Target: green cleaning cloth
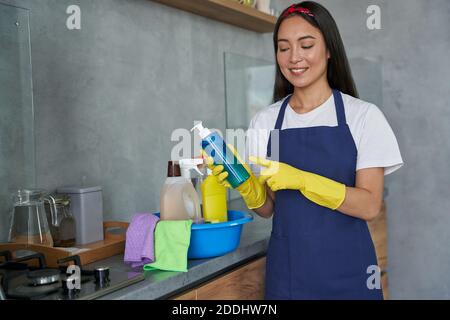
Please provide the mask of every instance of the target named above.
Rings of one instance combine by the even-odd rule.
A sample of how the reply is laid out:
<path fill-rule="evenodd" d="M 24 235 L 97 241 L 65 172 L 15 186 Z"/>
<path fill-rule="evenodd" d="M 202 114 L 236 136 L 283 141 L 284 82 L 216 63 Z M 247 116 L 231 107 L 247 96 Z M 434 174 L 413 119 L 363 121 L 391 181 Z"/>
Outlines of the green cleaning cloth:
<path fill-rule="evenodd" d="M 155 237 L 154 241 L 155 249 L 155 262 L 147 264 L 143 267 L 145 271 L 156 269 L 171 271 L 187 272 L 187 254 L 190 242 L 192 220 L 159 220 L 155 228 Z"/>

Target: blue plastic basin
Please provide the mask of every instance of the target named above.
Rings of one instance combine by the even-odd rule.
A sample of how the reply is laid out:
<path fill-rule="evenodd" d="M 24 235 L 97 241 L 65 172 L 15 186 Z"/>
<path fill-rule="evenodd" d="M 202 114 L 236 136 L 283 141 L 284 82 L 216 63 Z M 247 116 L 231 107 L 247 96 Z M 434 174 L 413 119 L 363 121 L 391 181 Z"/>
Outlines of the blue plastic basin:
<path fill-rule="evenodd" d="M 243 225 L 253 220 L 253 216 L 248 213 L 244 213 L 239 211 L 228 210 L 228 221 L 220 223 L 192 224 L 190 244 L 188 251 L 188 259 L 199 259 L 215 257 L 223 255 L 233 251 L 238 247 L 240 240 Z"/>

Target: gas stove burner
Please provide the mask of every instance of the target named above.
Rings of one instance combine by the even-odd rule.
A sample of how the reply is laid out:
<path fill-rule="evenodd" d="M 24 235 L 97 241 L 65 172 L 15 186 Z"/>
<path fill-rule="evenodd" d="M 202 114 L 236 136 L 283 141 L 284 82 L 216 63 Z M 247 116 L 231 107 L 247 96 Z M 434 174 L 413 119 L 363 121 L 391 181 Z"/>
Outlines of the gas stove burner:
<path fill-rule="evenodd" d="M 102 267 L 98 266 L 88 270 L 83 268 L 81 264 L 80 257 L 76 255 L 57 260 L 56 263 L 59 267 L 47 268 L 44 254 L 38 253 L 19 258 L 15 258 L 8 252 L 0 252 L 0 300 L 5 299 L 26 299 L 65 300 L 94 299 L 134 283 L 144 280 L 146 276 L 142 273 L 131 272 L 127 266 L 123 266 L 123 257 L 117 258 L 111 258 L 113 265 L 112 267 L 106 266 Z M 30 265 L 30 260 L 39 259 L 38 267 Z M 72 273 L 68 269 L 70 263 L 79 268 L 72 268 Z"/>
<path fill-rule="evenodd" d="M 27 278 L 31 280 L 31 285 L 36 286 L 38 286 L 50 284 L 57 282 L 60 280 L 60 271 L 56 269 L 39 269 L 37 270 L 31 271 L 27 273 Z"/>
<path fill-rule="evenodd" d="M 24 284 L 18 285 L 8 291 L 9 296 L 16 298 L 22 298 L 31 299 L 44 296 L 50 294 L 59 290 L 60 286 L 59 282 L 54 282 L 56 283 L 45 285 L 36 286 L 29 284 Z"/>

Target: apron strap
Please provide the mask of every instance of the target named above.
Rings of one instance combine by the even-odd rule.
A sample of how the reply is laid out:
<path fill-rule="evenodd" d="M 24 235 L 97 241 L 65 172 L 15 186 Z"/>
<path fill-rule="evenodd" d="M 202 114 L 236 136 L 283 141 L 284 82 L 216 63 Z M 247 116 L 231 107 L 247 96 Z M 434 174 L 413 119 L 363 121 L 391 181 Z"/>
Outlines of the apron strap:
<path fill-rule="evenodd" d="M 346 124 L 346 119 L 344 106 L 342 96 L 339 90 L 333 89 L 333 93 L 336 111 L 338 123 L 338 126 L 345 126 Z"/>
<path fill-rule="evenodd" d="M 291 95 L 287 96 L 283 102 L 279 112 L 278 115 L 274 129 L 277 130 L 275 129 L 281 130 L 283 121 L 284 119 L 285 111 L 289 101 L 292 96 L 292 93 Z"/>
<path fill-rule="evenodd" d="M 333 93 L 338 124 L 338 126 L 346 126 L 346 119 L 344 106 L 342 96 L 339 90 L 333 89 Z M 289 101 L 293 94 L 287 96 L 283 102 L 278 115 L 275 126 L 274 130 L 281 130 L 282 126 L 287 105 Z M 267 157 L 270 158 L 271 154 L 271 138 L 269 135 L 269 139 L 267 147 Z"/>
<path fill-rule="evenodd" d="M 281 130 L 286 108 L 290 99 L 292 95 L 292 94 L 288 96 L 287 96 L 283 102 L 279 112 L 278 115 L 275 126 L 274 130 Z M 269 160 L 271 157 L 272 133 L 270 133 L 268 142 L 267 147 L 266 156 Z"/>
<path fill-rule="evenodd" d="M 340 126 L 346 125 L 346 119 L 344 106 L 342 96 L 339 90 L 333 89 L 333 93 L 336 111 L 338 123 L 339 127 Z M 288 95 L 283 102 L 278 115 L 275 126 L 274 130 L 275 129 L 281 130 L 284 118 L 286 108 L 290 99 L 292 95 Z"/>

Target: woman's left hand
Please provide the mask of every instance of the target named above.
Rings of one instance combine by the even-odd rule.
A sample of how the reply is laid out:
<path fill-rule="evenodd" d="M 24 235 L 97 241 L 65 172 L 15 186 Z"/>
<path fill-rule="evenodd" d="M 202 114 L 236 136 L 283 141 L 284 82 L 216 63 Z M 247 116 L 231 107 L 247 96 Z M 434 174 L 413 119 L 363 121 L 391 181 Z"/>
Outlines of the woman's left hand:
<path fill-rule="evenodd" d="M 265 167 L 260 174 L 259 180 L 262 184 L 266 183 L 272 191 L 276 191 L 285 189 L 289 189 L 300 190 L 303 186 L 302 182 L 302 178 L 301 171 L 287 164 L 281 162 L 273 161 L 252 156 L 250 156 L 249 160 L 258 164 Z"/>
<path fill-rule="evenodd" d="M 345 199 L 346 193 L 346 186 L 341 183 L 319 175 L 301 170 L 284 163 L 250 156 L 249 160 L 265 167 L 261 172 L 259 180 L 263 185 L 265 181 L 272 191 L 277 191 L 287 189 L 299 190 L 305 197 L 319 205 L 327 207 L 333 210 L 338 209 Z"/>

